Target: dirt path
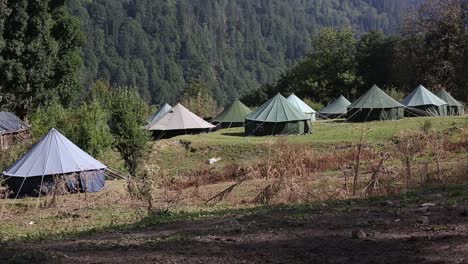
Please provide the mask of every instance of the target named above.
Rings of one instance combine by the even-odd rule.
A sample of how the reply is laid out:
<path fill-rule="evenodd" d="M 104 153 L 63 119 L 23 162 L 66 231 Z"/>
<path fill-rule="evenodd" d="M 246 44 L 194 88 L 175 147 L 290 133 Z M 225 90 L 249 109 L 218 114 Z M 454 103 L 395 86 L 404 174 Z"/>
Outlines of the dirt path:
<path fill-rule="evenodd" d="M 144 230 L 113 232 L 59 241 L 45 241 L 19 245 L 15 247 L 18 252 L 45 252 L 47 256 L 58 256 L 57 258 L 45 259 L 44 262 L 76 263 L 468 263 L 468 217 L 462 215 L 460 207 L 443 208 L 436 205 L 425 210 L 418 205 L 413 205 L 403 208 L 396 205 L 387 204 L 370 206 L 349 205 L 329 208 L 279 209 L 251 214 L 189 222 L 183 222 L 158 226 Z M 353 238 L 352 233 L 360 230 L 367 234 L 365 238 Z"/>

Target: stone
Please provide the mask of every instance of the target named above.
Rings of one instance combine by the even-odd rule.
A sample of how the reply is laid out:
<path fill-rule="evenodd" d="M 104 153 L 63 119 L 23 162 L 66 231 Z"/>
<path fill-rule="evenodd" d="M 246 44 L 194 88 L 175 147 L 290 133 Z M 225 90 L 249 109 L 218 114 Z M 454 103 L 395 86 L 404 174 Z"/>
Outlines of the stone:
<path fill-rule="evenodd" d="M 393 206 L 394 204 L 392 201 L 388 200 L 387 200 L 383 202 L 382 205 L 383 206 Z"/>
<path fill-rule="evenodd" d="M 419 207 L 421 208 L 417 208 L 415 211 L 418 213 L 425 213 L 429 211 L 429 207 Z"/>
<path fill-rule="evenodd" d="M 420 206 L 422 207 L 433 207 L 436 205 L 433 203 L 425 203 Z"/>
<path fill-rule="evenodd" d="M 364 239 L 368 236 L 367 235 L 363 230 L 359 229 L 355 229 L 354 231 L 353 229 L 351 236 L 352 234 L 352 238 L 359 239 Z"/>

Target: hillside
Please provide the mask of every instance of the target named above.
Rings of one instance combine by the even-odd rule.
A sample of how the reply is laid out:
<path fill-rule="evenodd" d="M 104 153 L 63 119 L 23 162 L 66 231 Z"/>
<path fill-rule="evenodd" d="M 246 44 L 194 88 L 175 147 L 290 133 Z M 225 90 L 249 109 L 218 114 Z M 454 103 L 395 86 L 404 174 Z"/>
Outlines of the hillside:
<path fill-rule="evenodd" d="M 303 56 L 309 47 L 310 38 L 325 26 L 337 27 L 350 26 L 360 32 L 378 29 L 390 35 L 396 31 L 399 16 L 408 5 L 407 0 L 356 0 L 350 1 L 328 0 L 263 0 L 259 1 L 241 0 L 197 0 L 189 1 L 151 0 L 82 0 L 68 2 L 73 14 L 80 18 L 83 30 L 87 36 L 87 43 L 83 49 L 85 64 L 83 82 L 88 86 L 98 78 L 107 79 L 113 84 L 138 87 L 142 95 L 151 103 L 166 101 L 174 103 L 189 79 L 200 79 L 209 86 L 214 96 L 221 104 L 263 83 L 273 80 L 290 64 Z"/>

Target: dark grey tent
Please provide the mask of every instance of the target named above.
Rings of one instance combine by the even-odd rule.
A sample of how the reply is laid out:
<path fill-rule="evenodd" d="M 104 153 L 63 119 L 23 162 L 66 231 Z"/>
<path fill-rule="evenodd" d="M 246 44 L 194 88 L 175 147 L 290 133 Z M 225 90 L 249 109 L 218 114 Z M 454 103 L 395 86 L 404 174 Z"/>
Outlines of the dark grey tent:
<path fill-rule="evenodd" d="M 319 112 L 320 116 L 327 118 L 333 119 L 334 118 L 342 117 L 344 118 L 347 112 L 347 107 L 351 105 L 351 101 L 350 103 L 343 95 L 339 95 L 341 96 L 337 98 L 334 101 L 329 104 Z"/>
<path fill-rule="evenodd" d="M 51 129 L 48 134 L 32 147 L 30 151 L 28 152 L 3 173 L 9 188 L 16 196 L 21 195 L 37 195 L 41 193 L 50 191 L 58 179 L 63 179 L 70 192 L 81 190 L 88 192 L 95 192 L 99 191 L 104 187 L 105 181 L 104 174 L 107 167 L 82 150 L 55 129 Z"/>
<path fill-rule="evenodd" d="M 272 135 L 301 134 L 310 133 L 312 125 L 310 117 L 308 117 L 293 105 L 285 98 L 280 94 L 277 95 L 262 105 L 257 110 L 246 117 L 245 126 L 245 134 L 248 136 L 253 135 L 257 136 Z"/>
<path fill-rule="evenodd" d="M 7 149 L 18 142 L 22 142 L 30 140 L 30 126 L 14 114 L 10 112 L 0 112 L 0 143 L 1 149 Z"/>
<path fill-rule="evenodd" d="M 435 95 L 423 86 L 419 85 L 416 89 L 411 92 L 408 96 L 403 99 L 402 104 L 406 106 L 405 116 L 411 117 L 416 116 L 447 116 L 447 102 L 446 102 Z"/>
<path fill-rule="evenodd" d="M 447 109 L 447 115 L 454 116 L 460 116 L 464 115 L 464 108 L 463 104 L 462 104 L 454 98 L 448 92 L 443 89 L 439 89 L 435 94 L 437 96 L 448 104 Z"/>
<path fill-rule="evenodd" d="M 377 120 L 395 120 L 402 119 L 404 115 L 404 106 L 388 95 L 377 86 L 375 85 L 363 95 L 354 102 L 348 107 L 347 117 L 347 121 L 354 122 L 363 122 Z"/>

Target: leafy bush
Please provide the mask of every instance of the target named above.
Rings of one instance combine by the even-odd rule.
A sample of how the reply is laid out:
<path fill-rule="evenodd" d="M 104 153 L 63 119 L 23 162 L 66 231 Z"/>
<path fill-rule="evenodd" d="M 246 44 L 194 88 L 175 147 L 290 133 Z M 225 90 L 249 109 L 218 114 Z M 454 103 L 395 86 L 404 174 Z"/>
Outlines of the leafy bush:
<path fill-rule="evenodd" d="M 112 92 L 112 98 L 109 122 L 110 131 L 114 137 L 114 147 L 118 150 L 125 162 L 127 168 L 132 175 L 135 175 L 139 163 L 146 149 L 150 136 L 150 134 L 145 130 L 141 128 L 147 116 L 148 107 L 135 90 L 134 90 L 120 88 Z"/>
<path fill-rule="evenodd" d="M 324 105 L 321 103 L 313 100 L 309 98 L 306 98 L 305 97 L 304 102 L 308 105 L 313 109 L 316 111 L 319 111 L 324 108 Z"/>

